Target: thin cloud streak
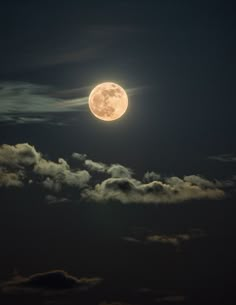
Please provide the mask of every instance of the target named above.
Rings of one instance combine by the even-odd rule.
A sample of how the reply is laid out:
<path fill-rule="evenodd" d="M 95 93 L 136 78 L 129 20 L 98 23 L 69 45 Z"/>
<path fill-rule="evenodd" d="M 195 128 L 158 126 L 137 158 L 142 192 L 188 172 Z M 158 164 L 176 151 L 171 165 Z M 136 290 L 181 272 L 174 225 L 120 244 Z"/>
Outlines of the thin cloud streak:
<path fill-rule="evenodd" d="M 214 160 L 221 162 L 236 162 L 236 154 L 231 153 L 229 154 L 222 154 L 214 156 L 207 157 L 209 158 L 207 159 Z"/>
<path fill-rule="evenodd" d="M 7 82 L 5 83 L 0 83 L 0 123 L 39 123 L 47 121 L 51 121 L 53 114 L 69 112 L 88 111 L 88 95 L 84 95 L 86 90 L 86 94 L 92 90 L 93 86 L 82 87 L 58 91 L 58 92 L 54 89 L 46 86 L 27 83 L 15 82 L 16 83 Z M 129 96 L 131 96 L 139 93 L 144 87 L 136 87 L 134 88 L 126 89 Z M 85 92 L 83 96 L 76 96 L 81 94 L 81 92 Z"/>

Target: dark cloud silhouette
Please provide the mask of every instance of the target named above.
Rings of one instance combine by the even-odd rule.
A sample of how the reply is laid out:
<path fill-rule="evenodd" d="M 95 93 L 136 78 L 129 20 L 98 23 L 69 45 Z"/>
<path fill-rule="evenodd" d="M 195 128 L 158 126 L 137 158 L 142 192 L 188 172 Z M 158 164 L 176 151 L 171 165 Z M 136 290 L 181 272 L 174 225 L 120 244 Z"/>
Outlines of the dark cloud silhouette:
<path fill-rule="evenodd" d="M 19 277 L 19 276 L 11 281 L 5 282 L 1 287 L 2 292 L 22 291 L 26 291 L 28 288 L 32 293 L 32 291 L 47 290 L 61 290 L 59 291 L 70 289 L 77 289 L 86 290 L 90 288 L 99 284 L 103 280 L 100 278 L 78 278 L 70 275 L 66 272 L 62 270 L 55 270 L 47 272 L 34 274 L 28 277 Z"/>

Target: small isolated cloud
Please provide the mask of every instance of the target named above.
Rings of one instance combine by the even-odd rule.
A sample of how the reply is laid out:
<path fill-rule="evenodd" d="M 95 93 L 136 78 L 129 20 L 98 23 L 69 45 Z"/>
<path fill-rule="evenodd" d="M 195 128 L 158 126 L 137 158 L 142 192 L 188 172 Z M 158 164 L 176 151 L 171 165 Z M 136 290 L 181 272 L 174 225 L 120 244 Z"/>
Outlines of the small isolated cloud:
<path fill-rule="evenodd" d="M 165 245 L 171 245 L 177 247 L 178 247 L 184 242 L 200 238 L 206 236 L 205 233 L 200 230 L 196 229 L 186 233 L 173 234 L 147 233 L 141 238 L 135 235 L 133 236 L 126 236 L 122 238 L 125 241 L 131 243 L 139 243 L 144 244 L 157 243 Z"/>
<path fill-rule="evenodd" d="M 214 156 L 211 156 L 207 158 L 209 159 L 214 160 L 222 162 L 236 162 L 236 155 L 232 153 L 228 154 L 222 154 Z"/>
<path fill-rule="evenodd" d="M 140 240 L 133 237 L 126 236 L 122 238 L 123 240 L 128 242 L 135 243 L 140 243 L 141 241 Z"/>
<path fill-rule="evenodd" d="M 62 197 L 57 197 L 53 195 L 50 195 L 50 194 L 45 197 L 47 198 L 45 198 L 48 203 L 48 204 L 63 203 L 68 202 L 69 200 L 68 198 Z"/>
<path fill-rule="evenodd" d="M 59 291 L 71 289 L 87 290 L 88 289 L 99 284 L 103 280 L 100 278 L 78 278 L 73 276 L 62 270 L 55 270 L 47 272 L 34 274 L 28 277 L 22 277 L 18 276 L 17 278 L 7 282 L 3 283 L 1 287 L 2 292 L 8 293 L 9 292 L 27 292 L 27 290 L 31 292 L 45 291 L 50 290 L 57 290 Z"/>
<path fill-rule="evenodd" d="M 87 155 L 86 154 L 82 154 L 74 152 L 72 155 L 72 159 L 73 158 L 80 161 L 85 161 L 87 157 Z"/>
<path fill-rule="evenodd" d="M 174 246 L 179 246 L 182 241 L 187 241 L 191 239 L 191 235 L 187 234 L 180 234 L 176 235 L 153 235 L 147 236 L 147 239 L 145 239 L 149 242 L 156 242 L 164 244 L 170 244 Z"/>

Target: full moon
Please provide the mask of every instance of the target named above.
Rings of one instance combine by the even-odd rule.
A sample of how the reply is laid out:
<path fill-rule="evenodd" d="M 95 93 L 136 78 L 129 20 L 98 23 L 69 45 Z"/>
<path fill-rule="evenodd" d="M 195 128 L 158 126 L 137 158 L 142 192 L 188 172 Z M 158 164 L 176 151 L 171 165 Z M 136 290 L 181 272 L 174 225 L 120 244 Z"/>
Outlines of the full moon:
<path fill-rule="evenodd" d="M 110 82 L 106 82 L 98 85 L 92 90 L 89 96 L 89 107 L 94 116 L 102 120 L 107 121 L 111 121 L 115 120 L 119 118 L 126 112 L 128 105 L 128 97 L 125 91 L 122 87 L 117 84 Z"/>

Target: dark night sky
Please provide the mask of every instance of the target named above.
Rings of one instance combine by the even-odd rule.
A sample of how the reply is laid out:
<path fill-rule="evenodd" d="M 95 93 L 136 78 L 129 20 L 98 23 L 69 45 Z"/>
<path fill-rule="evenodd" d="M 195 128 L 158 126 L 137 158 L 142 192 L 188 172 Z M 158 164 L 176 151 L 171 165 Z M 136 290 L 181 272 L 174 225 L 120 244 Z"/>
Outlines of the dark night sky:
<path fill-rule="evenodd" d="M 235 274 L 235 191 L 236 187 L 235 96 L 236 46 L 235 33 L 236 25 L 234 1 L 176 1 L 172 0 L 140 1 L 2 1 L 0 5 L 0 229 L 0 304 L 96 304 L 101 305 L 144 304 L 235 304 L 233 285 Z M 88 111 L 87 98 L 93 87 L 105 81 L 116 82 L 126 89 L 129 97 L 128 112 L 119 120 L 109 123 L 98 120 Z M 72 100 L 79 104 L 73 107 L 68 105 Z"/>

